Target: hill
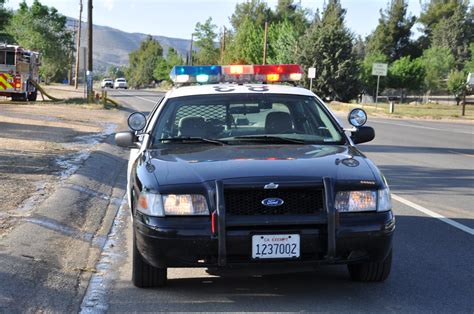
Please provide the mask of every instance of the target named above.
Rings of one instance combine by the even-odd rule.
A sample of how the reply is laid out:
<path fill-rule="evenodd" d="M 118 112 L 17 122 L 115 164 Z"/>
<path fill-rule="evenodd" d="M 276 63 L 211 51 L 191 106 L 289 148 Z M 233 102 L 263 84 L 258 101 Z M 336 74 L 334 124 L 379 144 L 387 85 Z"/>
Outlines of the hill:
<path fill-rule="evenodd" d="M 100 72 L 104 71 L 111 66 L 119 66 L 128 64 L 128 56 L 131 51 L 136 50 L 139 46 L 141 41 L 145 39 L 148 34 L 138 33 L 129 33 L 113 28 L 105 26 L 94 25 L 93 49 L 94 61 L 94 70 Z M 164 36 L 152 35 L 162 45 L 165 55 L 170 47 L 176 49 L 181 56 L 185 59 L 186 54 L 190 46 L 190 40 L 166 37 Z M 81 46 L 87 46 L 87 40 L 86 23 L 82 23 L 81 40 Z M 72 18 L 68 18 L 68 26 L 73 30 L 77 24 L 77 19 Z"/>

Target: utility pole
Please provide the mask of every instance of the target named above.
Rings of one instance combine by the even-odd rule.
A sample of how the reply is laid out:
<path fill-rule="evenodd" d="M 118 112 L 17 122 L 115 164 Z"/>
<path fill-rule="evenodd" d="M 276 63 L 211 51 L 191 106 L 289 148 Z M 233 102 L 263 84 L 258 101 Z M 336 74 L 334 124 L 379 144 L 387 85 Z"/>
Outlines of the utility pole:
<path fill-rule="evenodd" d="M 87 81 L 88 101 L 92 103 L 93 97 L 93 22 L 92 18 L 93 14 L 93 0 L 88 0 L 88 56 L 87 60 L 88 64 L 87 71 Z"/>
<path fill-rule="evenodd" d="M 78 89 L 79 65 L 80 67 L 80 52 L 81 32 L 82 17 L 83 5 L 82 0 L 79 0 L 79 7 L 80 5 L 79 12 L 79 17 L 77 31 L 77 35 L 76 54 L 75 75 L 75 89 Z"/>
<path fill-rule="evenodd" d="M 190 50 L 190 55 L 189 62 L 192 67 L 193 63 L 193 35 L 194 35 L 193 33 L 191 37 Z"/>
<path fill-rule="evenodd" d="M 221 43 L 221 64 L 225 63 L 224 62 L 225 47 L 226 43 L 226 28 L 224 25 L 223 30 L 223 35 Z"/>
<path fill-rule="evenodd" d="M 267 64 L 266 63 L 267 53 L 267 46 L 268 28 L 268 22 L 265 22 L 264 42 L 263 57 L 263 65 Z"/>

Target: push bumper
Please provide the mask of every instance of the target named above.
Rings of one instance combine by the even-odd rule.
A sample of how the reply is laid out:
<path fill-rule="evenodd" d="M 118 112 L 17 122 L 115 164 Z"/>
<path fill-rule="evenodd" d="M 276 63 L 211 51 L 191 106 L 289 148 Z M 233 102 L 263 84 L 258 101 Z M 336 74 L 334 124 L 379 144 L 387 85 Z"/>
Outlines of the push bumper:
<path fill-rule="evenodd" d="M 141 215 L 135 216 L 134 224 L 137 246 L 141 254 L 147 262 L 156 267 L 207 267 L 270 263 L 285 264 L 331 264 L 357 262 L 363 260 L 380 260 L 386 257 L 392 246 L 392 238 L 395 225 L 395 220 L 391 211 L 379 213 L 363 213 L 341 214 L 335 216 L 335 226 L 334 249 L 333 254 L 329 254 L 331 238 L 328 234 L 328 226 L 327 217 L 314 217 L 310 219 L 299 217 L 287 217 L 286 221 L 291 224 L 267 225 L 258 221 L 262 222 L 263 217 L 252 217 L 255 223 L 251 228 L 247 225 L 249 221 L 234 221 L 227 226 L 224 243 L 225 247 L 225 256 L 222 252 L 222 242 L 211 232 L 211 219 L 207 217 L 172 217 L 160 218 Z M 288 260 L 252 260 L 252 236 L 256 234 L 300 234 L 300 258 Z M 297 221 L 305 223 L 296 225 L 291 223 Z"/>

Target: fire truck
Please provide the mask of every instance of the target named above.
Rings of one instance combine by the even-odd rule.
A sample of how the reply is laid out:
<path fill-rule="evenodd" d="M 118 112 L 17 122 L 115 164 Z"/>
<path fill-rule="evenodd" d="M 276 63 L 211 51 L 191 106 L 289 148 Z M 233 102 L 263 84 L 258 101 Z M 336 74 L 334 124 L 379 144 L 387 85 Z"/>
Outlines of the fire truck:
<path fill-rule="evenodd" d="M 35 101 L 37 97 L 37 90 L 35 86 L 39 81 L 40 53 L 28 50 L 16 45 L 12 45 L 0 44 L 0 96 L 10 97 L 15 101 Z"/>

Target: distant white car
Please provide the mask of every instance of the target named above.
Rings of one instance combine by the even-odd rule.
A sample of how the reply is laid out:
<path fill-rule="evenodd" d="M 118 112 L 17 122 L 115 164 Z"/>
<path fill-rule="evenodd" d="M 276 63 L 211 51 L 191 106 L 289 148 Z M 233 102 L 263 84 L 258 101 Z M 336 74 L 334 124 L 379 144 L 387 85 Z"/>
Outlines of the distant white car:
<path fill-rule="evenodd" d="M 109 78 L 106 78 L 101 81 L 101 88 L 113 88 L 114 86 L 114 82 L 113 80 Z"/>
<path fill-rule="evenodd" d="M 118 88 L 128 89 L 128 85 L 126 79 L 124 78 L 117 78 L 114 83 L 113 87 L 115 88 L 113 89 L 120 89 Z"/>

